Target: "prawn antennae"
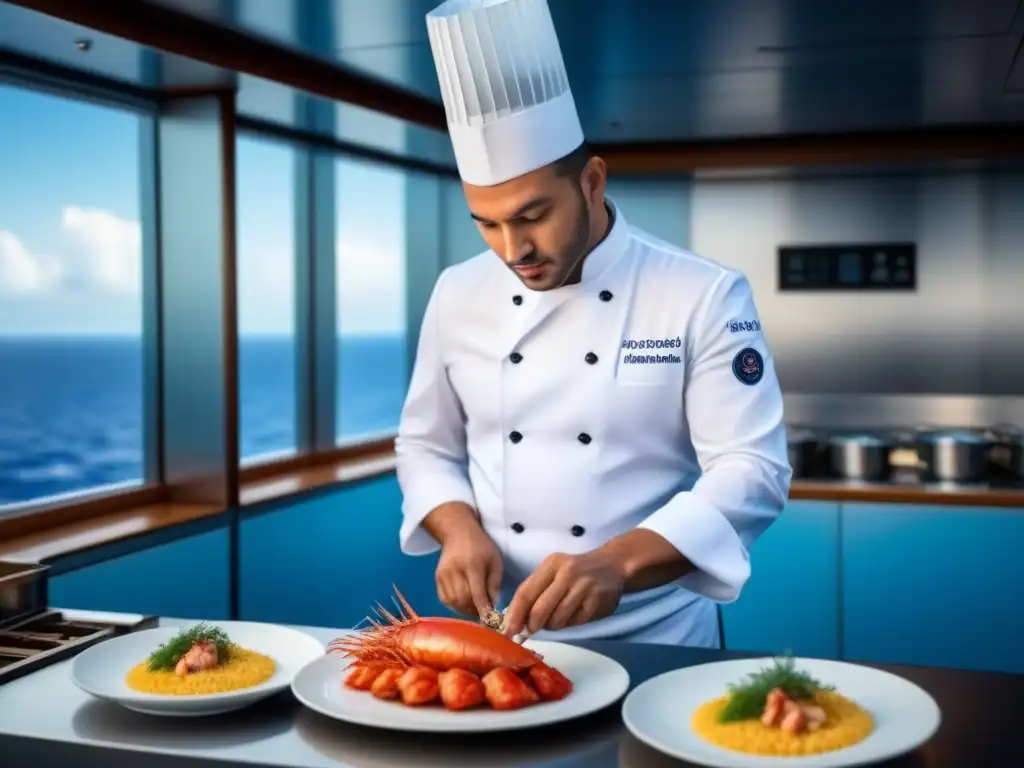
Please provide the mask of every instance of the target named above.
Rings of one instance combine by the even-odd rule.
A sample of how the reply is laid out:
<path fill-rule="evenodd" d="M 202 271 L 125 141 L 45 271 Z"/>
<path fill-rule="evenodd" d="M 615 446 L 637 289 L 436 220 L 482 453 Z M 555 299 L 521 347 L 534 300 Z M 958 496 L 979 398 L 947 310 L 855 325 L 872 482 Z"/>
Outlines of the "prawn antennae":
<path fill-rule="evenodd" d="M 396 632 L 402 628 L 418 621 L 420 617 L 395 584 L 392 584 L 395 594 L 394 600 L 397 610 L 394 614 L 378 602 L 373 609 L 375 615 L 368 615 L 355 626 L 357 628 L 367 622 L 370 626 L 356 633 L 337 638 L 328 645 L 328 653 L 340 652 L 345 657 L 354 657 L 358 660 L 374 658 L 385 658 L 403 662 L 405 661 L 397 647 Z"/>
<path fill-rule="evenodd" d="M 395 599 L 400 609 L 403 619 L 410 621 L 414 621 L 420 618 L 411 605 L 394 583 L 392 584 L 395 594 Z"/>

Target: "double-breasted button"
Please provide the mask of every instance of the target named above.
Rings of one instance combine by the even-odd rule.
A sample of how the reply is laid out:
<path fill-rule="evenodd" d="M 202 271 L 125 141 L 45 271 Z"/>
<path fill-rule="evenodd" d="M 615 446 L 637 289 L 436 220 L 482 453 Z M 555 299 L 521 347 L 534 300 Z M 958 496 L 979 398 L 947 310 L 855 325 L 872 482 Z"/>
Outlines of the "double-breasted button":
<path fill-rule="evenodd" d="M 509 438 L 513 444 L 515 444 L 521 441 L 523 436 L 519 431 L 513 431 L 509 434 Z"/>
<path fill-rule="evenodd" d="M 514 295 L 512 298 L 513 303 L 518 306 L 522 304 L 524 298 L 520 295 Z"/>
<path fill-rule="evenodd" d="M 586 433 L 580 433 L 578 436 L 578 440 L 585 445 L 589 444 L 592 440 L 591 436 Z"/>
<path fill-rule="evenodd" d="M 585 361 L 589 364 L 594 365 L 598 360 L 598 356 L 592 352 L 588 352 L 585 356 Z"/>
<path fill-rule="evenodd" d="M 516 352 L 512 352 L 509 357 L 510 361 L 514 364 L 518 364 L 522 361 L 523 357 L 520 353 Z"/>
<path fill-rule="evenodd" d="M 609 301 L 613 298 L 613 294 L 610 291 L 606 290 L 602 290 L 599 294 L 599 299 L 605 302 Z"/>
<path fill-rule="evenodd" d="M 574 525 L 571 529 L 572 536 L 579 537 L 585 534 L 585 530 L 582 526 L 578 525 Z"/>
<path fill-rule="evenodd" d="M 518 534 L 523 532 L 525 530 L 523 524 L 516 522 L 511 525 L 511 530 Z"/>

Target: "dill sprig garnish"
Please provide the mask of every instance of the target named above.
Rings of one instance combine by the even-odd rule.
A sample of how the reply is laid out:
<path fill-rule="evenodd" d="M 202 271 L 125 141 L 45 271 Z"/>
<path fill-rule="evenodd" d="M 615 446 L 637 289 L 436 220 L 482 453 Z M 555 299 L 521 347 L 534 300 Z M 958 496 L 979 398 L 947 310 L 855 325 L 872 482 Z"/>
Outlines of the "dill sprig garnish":
<path fill-rule="evenodd" d="M 773 664 L 756 673 L 749 674 L 742 681 L 728 686 L 730 698 L 727 704 L 719 715 L 719 721 L 723 723 L 759 718 L 763 712 L 769 693 L 776 688 L 782 689 L 790 699 L 810 699 L 818 692 L 833 690 L 832 686 L 823 685 L 808 674 L 795 669 L 795 660 L 789 655 L 775 659 Z"/>
<path fill-rule="evenodd" d="M 227 661 L 230 652 L 231 642 L 226 633 L 218 627 L 211 626 L 205 623 L 200 623 L 189 628 L 183 629 L 151 654 L 148 660 L 150 671 L 174 669 L 180 658 L 196 643 L 202 641 L 213 642 L 217 648 L 217 659 L 219 664 Z"/>

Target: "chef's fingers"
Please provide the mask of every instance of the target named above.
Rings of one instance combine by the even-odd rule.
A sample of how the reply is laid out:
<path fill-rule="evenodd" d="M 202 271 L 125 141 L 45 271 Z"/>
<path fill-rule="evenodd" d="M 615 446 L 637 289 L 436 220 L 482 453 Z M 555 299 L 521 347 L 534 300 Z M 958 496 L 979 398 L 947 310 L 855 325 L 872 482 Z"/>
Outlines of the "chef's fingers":
<path fill-rule="evenodd" d="M 582 607 L 590 592 L 590 588 L 587 582 L 579 580 L 572 584 L 557 606 L 551 613 L 544 627 L 551 630 L 559 630 L 571 625 L 570 621 Z"/>
<path fill-rule="evenodd" d="M 486 583 L 487 592 L 491 608 L 496 607 L 500 593 L 503 566 L 500 555 L 496 555 L 491 561 L 487 572 Z"/>
<path fill-rule="evenodd" d="M 441 602 L 449 608 L 460 613 L 467 614 L 467 604 L 471 612 L 472 601 L 468 599 L 469 595 L 468 589 L 465 585 L 465 580 L 460 571 L 447 568 L 437 574 L 438 596 Z"/>
<path fill-rule="evenodd" d="M 436 583 L 438 598 L 442 604 L 452 608 L 452 596 L 451 589 L 449 585 L 450 578 L 447 571 L 439 570 L 436 575 Z"/>
<path fill-rule="evenodd" d="M 554 578 L 554 570 L 543 563 L 541 567 L 520 584 L 511 600 L 506 615 L 506 634 L 511 637 L 519 634 L 526 628 L 527 620 L 534 604 Z"/>
<path fill-rule="evenodd" d="M 474 601 L 467 572 L 463 570 L 451 573 L 451 584 L 452 608 L 466 616 L 472 616 L 477 612 L 474 605 Z"/>
<path fill-rule="evenodd" d="M 600 606 L 600 599 L 596 593 L 591 593 L 586 595 L 582 603 L 578 609 L 567 622 L 566 626 L 575 626 L 587 623 L 592 620 Z"/>
<path fill-rule="evenodd" d="M 530 610 L 527 622 L 527 629 L 533 634 L 547 627 L 551 616 L 566 597 L 576 582 L 566 575 L 558 575 L 534 602 Z"/>
<path fill-rule="evenodd" d="M 487 580 L 486 562 L 472 565 L 465 573 L 471 601 L 481 619 L 485 618 L 493 606 L 488 598 L 486 578 Z"/>

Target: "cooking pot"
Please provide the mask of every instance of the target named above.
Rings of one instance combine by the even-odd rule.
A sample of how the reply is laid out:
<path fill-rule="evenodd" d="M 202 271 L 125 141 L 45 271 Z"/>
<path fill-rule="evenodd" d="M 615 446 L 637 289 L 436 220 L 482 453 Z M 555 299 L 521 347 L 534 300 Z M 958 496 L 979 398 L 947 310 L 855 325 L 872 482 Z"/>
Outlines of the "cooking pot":
<path fill-rule="evenodd" d="M 997 429 L 994 435 L 991 457 L 994 464 L 1020 478 L 1024 477 L 1024 435 L 1016 427 L 1006 429 Z"/>
<path fill-rule="evenodd" d="M 814 473 L 818 443 L 813 434 L 805 430 L 796 430 L 787 433 L 788 458 L 793 471 L 793 478 L 802 478 Z"/>
<path fill-rule="evenodd" d="M 925 473 L 928 478 L 940 481 L 965 483 L 978 482 L 984 479 L 993 443 L 991 439 L 969 431 L 940 431 L 920 435 L 917 440 L 917 449 Z"/>
<path fill-rule="evenodd" d="M 829 442 L 830 463 L 833 471 L 843 478 L 854 480 L 877 481 L 888 479 L 892 470 L 889 455 L 894 446 L 889 441 L 874 435 L 856 434 L 834 436 Z"/>
<path fill-rule="evenodd" d="M 31 563 L 0 561 L 0 628 L 16 620 L 39 611 L 46 606 L 48 587 L 47 575 L 50 566 Z"/>

